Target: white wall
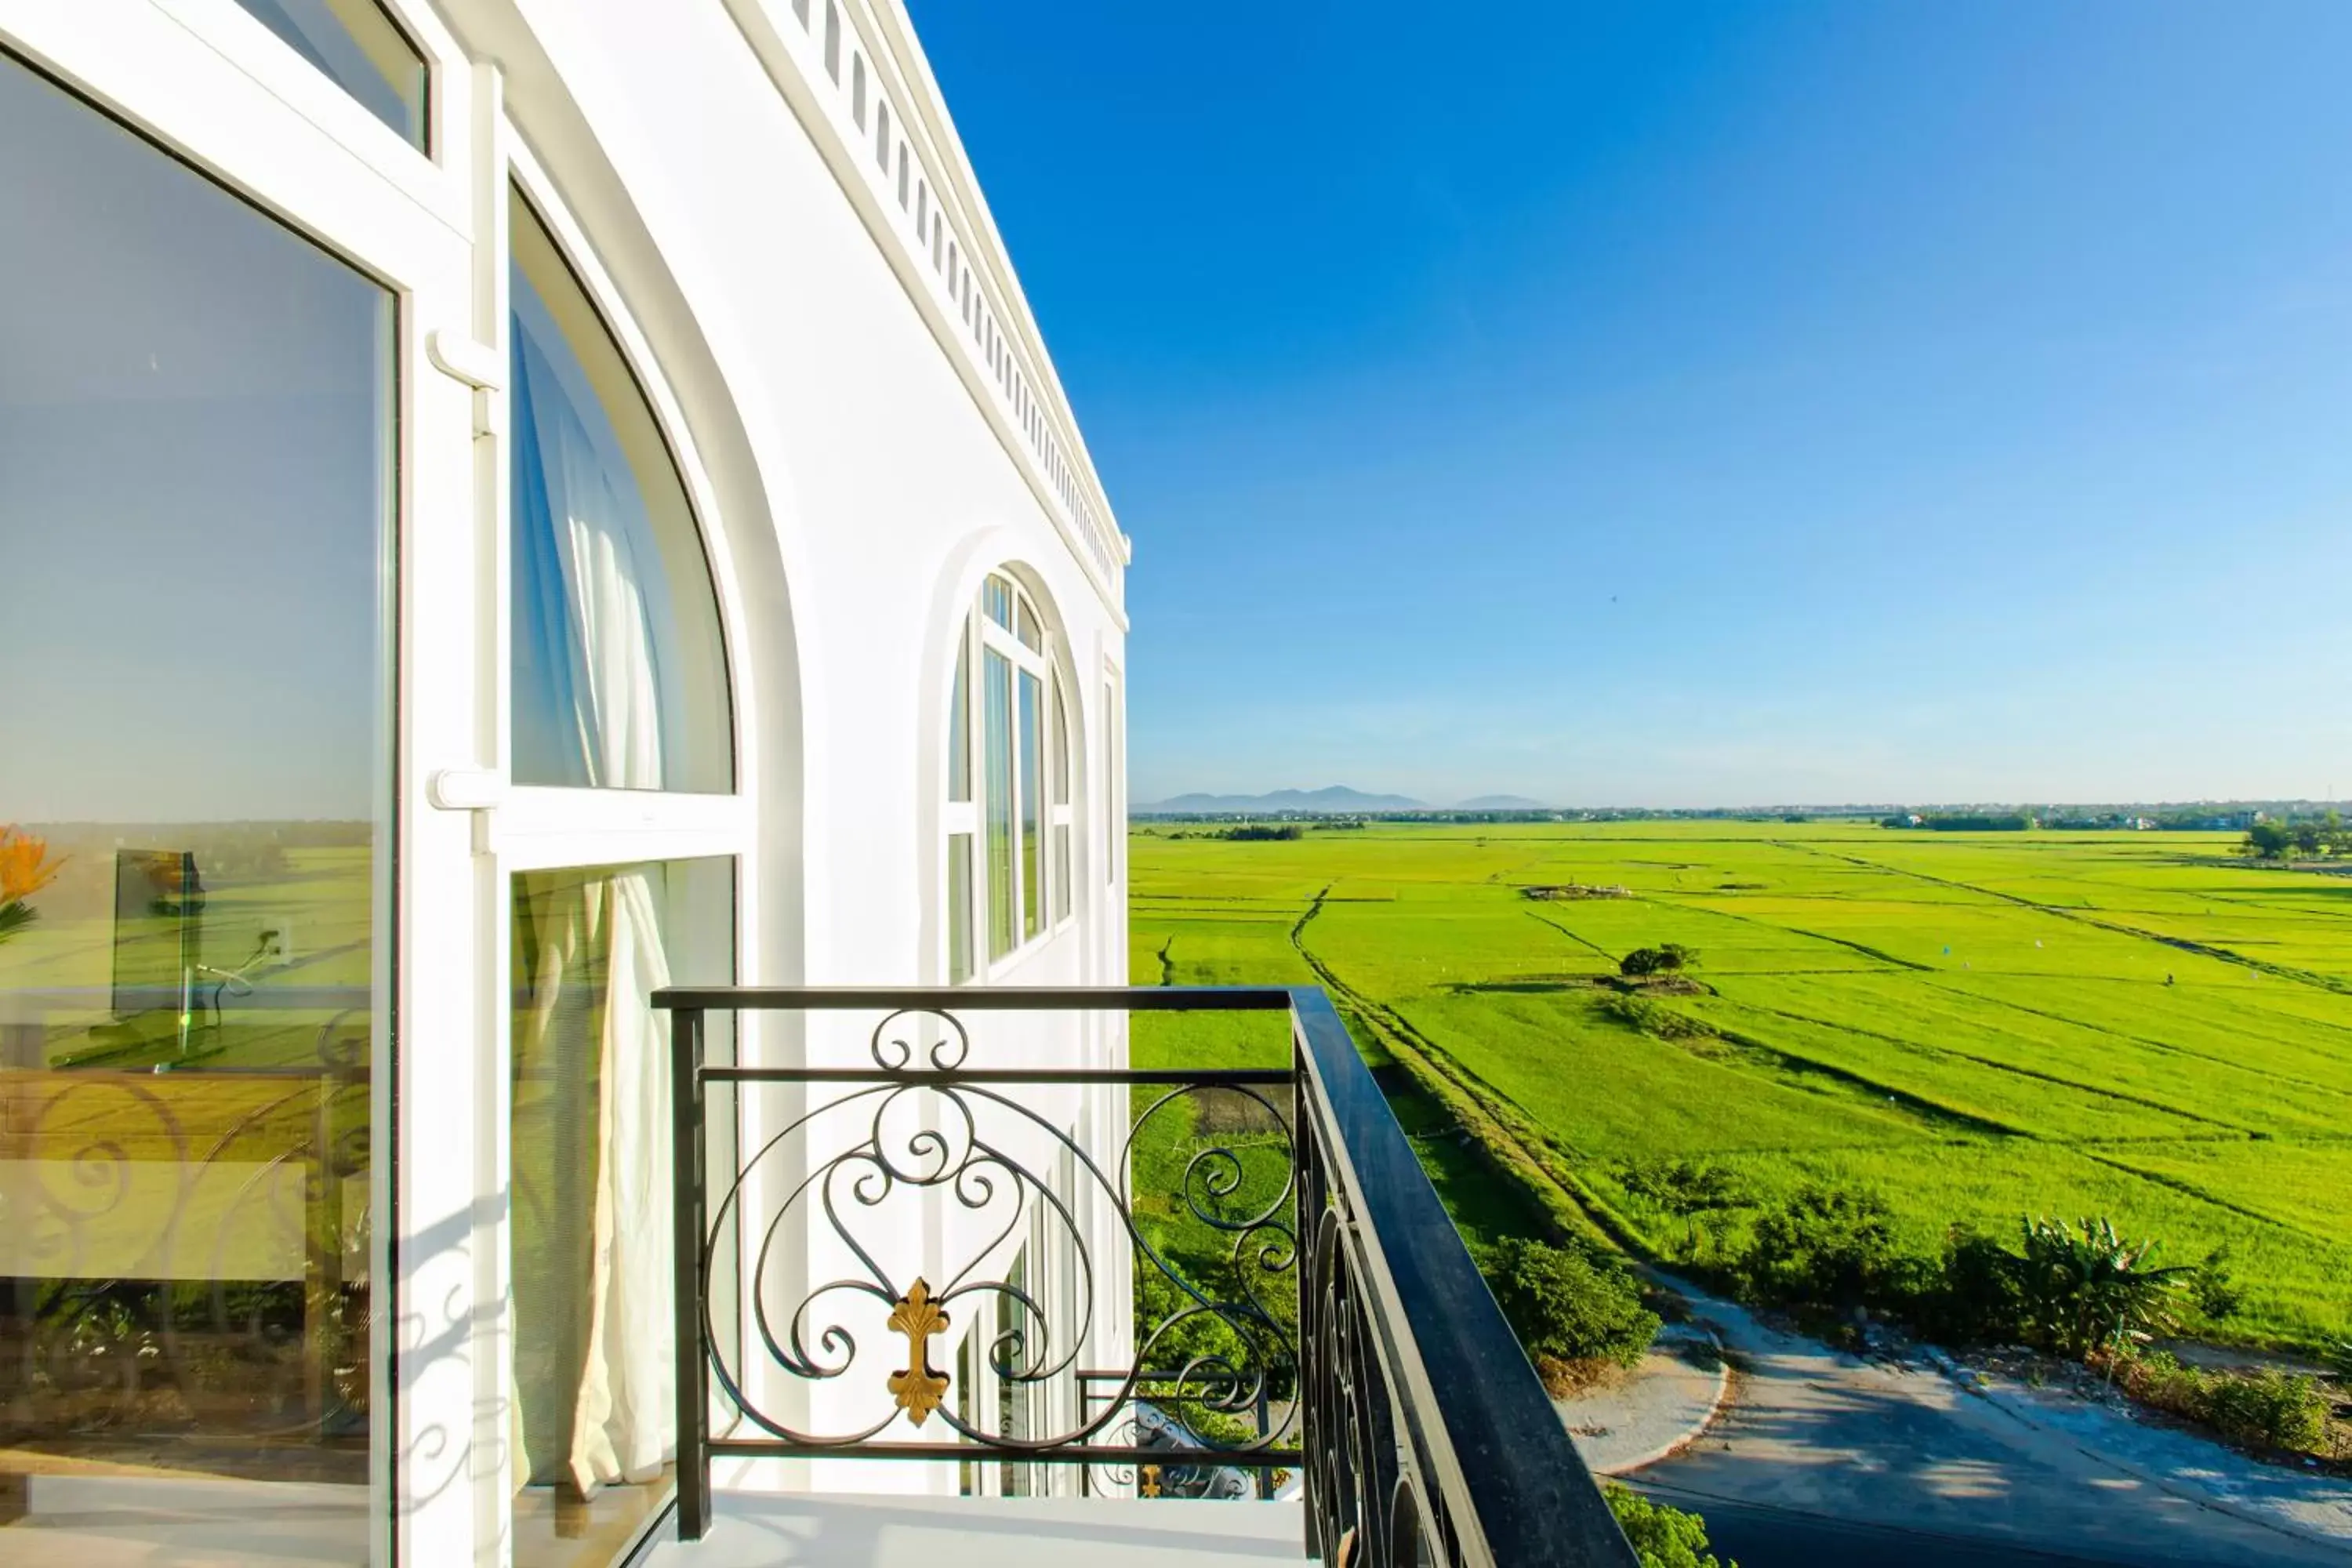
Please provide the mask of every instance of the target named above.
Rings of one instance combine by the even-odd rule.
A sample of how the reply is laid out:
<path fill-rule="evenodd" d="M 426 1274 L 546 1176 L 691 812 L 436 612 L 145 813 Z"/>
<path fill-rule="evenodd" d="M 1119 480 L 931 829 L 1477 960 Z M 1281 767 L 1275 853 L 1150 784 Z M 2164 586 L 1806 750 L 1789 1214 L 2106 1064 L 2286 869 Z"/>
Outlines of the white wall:
<path fill-rule="evenodd" d="M 1088 572 L 1024 468 L 1019 430 L 995 415 L 985 362 L 911 269 L 910 224 L 859 208 L 803 121 L 824 103 L 790 104 L 773 73 L 792 68 L 773 49 L 765 62 L 730 11 L 715 4 L 663 7 L 659 27 L 635 0 L 449 0 L 450 20 L 508 67 L 509 111 L 639 316 L 707 458 L 733 556 L 775 619 L 776 584 L 789 602 L 792 670 L 760 668 L 757 725 L 772 757 L 759 805 L 768 847 L 761 945 L 745 977 L 776 982 L 934 984 L 943 978 L 939 813 L 954 635 L 987 569 L 1013 563 L 1042 595 L 1067 653 L 1080 816 L 1080 936 L 1050 944 L 1017 972 L 1023 982 L 1124 980 L 1124 912 L 1101 875 L 1103 667 L 1125 662 L 1115 573 Z M 787 0 L 766 8 L 782 31 L 798 30 Z M 786 754 L 797 755 L 798 800 L 790 795 Z"/>
<path fill-rule="evenodd" d="M 642 326 L 706 468 L 744 618 L 731 641 L 756 659 L 747 738 L 758 780 L 762 859 L 745 891 L 761 932 L 743 978 L 778 984 L 943 983 L 945 743 L 956 639 L 988 571 L 1012 566 L 1052 621 L 1071 707 L 1077 922 L 995 977 L 1029 984 L 1125 982 L 1125 889 L 1108 883 L 1100 855 L 1114 823 L 1103 761 L 1105 669 L 1125 666 L 1118 564 L 1076 549 L 1023 426 L 916 246 L 891 183 L 877 205 L 853 155 L 824 145 L 831 79 L 793 79 L 793 58 L 771 45 L 764 57 L 731 12 L 716 5 L 666 7 L 658 28 L 632 0 L 449 0 L 453 24 L 505 68 L 509 112 Z M 1124 1060 L 1124 1030 L 1109 1020 L 972 1016 L 974 1066 Z M 953 1490 L 954 1467 L 825 1464 L 722 1469 L 723 1482 Z M 1118 1364 L 1124 1348 L 1125 1237 L 1097 1207 L 1097 1309 L 1108 1337 L 1081 1364 Z M 769 1030 L 766 1058 L 865 1066 L 866 1018 Z M 870 1407 L 870 1389 L 804 1388 L 771 1377 L 754 1387 L 774 1413 L 829 1431 Z M 1044 359 L 978 198 L 949 168 L 950 190 L 1034 358 Z M 934 1277 L 952 1274 L 987 1237 L 950 1212 L 924 1238 Z M 824 1236 L 796 1228 L 810 1279 L 838 1277 L 845 1260 Z M 1108 1097 L 1085 1131 L 1114 1160 L 1123 1098 Z M 1038 1172 L 1055 1169 L 1049 1139 L 1014 1152 Z M 1080 1121 L 1077 1096 L 1060 1094 L 1052 1114 L 1066 1126 Z M 943 105 L 923 104 L 954 154 Z M 770 19 L 794 30 L 789 0 L 777 0 Z"/>

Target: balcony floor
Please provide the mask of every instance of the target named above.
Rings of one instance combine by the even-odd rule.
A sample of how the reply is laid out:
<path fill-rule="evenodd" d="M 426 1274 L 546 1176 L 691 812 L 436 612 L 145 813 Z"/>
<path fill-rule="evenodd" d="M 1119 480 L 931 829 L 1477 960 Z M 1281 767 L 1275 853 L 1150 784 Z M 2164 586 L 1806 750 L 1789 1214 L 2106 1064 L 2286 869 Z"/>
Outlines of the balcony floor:
<path fill-rule="evenodd" d="M 720 1492 L 715 1500 L 716 1520 L 704 1540 L 691 1544 L 662 1539 L 638 1561 L 646 1568 L 1247 1568 L 1304 1562 L 1304 1514 L 1298 1502 L 814 1496 Z"/>

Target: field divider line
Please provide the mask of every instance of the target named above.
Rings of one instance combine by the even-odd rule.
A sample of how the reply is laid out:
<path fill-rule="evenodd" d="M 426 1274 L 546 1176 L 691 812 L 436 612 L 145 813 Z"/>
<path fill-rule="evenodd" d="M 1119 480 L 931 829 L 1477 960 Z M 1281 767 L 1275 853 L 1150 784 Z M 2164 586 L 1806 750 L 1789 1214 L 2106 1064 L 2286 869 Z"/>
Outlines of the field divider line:
<path fill-rule="evenodd" d="M 1964 1061 L 1991 1070 L 2157 1111 L 2198 1124 L 2223 1129 L 2249 1141 L 2262 1136 L 2258 1131 L 2126 1091 L 2104 1088 L 1978 1055 L 1949 1046 L 1934 1045 L 1848 1024 L 1834 1024 L 1785 1009 L 1727 998 L 1733 1005 L 1788 1020 L 1887 1043 L 1899 1047 Z M 1986 1127 L 2007 1135 L 2042 1140 L 2042 1134 L 1987 1121 Z M 1822 1062 L 1823 1070 L 1846 1073 L 1866 1086 L 1876 1081 L 1858 1072 Z M 1877 1086 L 1891 1095 L 1906 1093 L 1896 1086 L 1886 1084 Z M 1762 1042 L 1765 1048 L 1796 1056 L 1789 1048 Z M 1951 1113 L 1970 1120 L 1985 1119 L 1953 1108 Z"/>
<path fill-rule="evenodd" d="M 1498 1088 L 1486 1083 L 1393 1010 L 1349 987 L 1306 942 L 1305 929 L 1321 910 L 1326 899 L 1319 893 L 1292 928 L 1292 942 L 1303 960 L 1348 1011 L 1361 1020 L 1416 1083 L 1448 1116 L 1497 1179 L 1517 1189 L 1558 1228 L 1558 1239 L 1579 1235 L 1626 1252 L 1647 1266 L 1659 1266 L 1664 1258 L 1637 1226 L 1573 1173 L 1521 1108 Z"/>
<path fill-rule="evenodd" d="M 1567 937 L 1595 953 L 1613 965 L 1619 962 L 1619 956 L 1535 910 L 1528 909 L 1521 911 L 1529 917 Z"/>
<path fill-rule="evenodd" d="M 2352 994 L 2352 982 L 2313 972 L 2269 963 L 2224 948 L 2182 937 L 2175 937 L 2096 918 L 2081 910 L 2046 903 L 2000 890 L 1789 841 L 1774 841 L 1838 861 L 1978 895 L 2062 919 L 2252 970 L 2336 994 Z"/>
<path fill-rule="evenodd" d="M 2184 1178 L 2146 1169 L 2104 1154 L 2092 1147 L 2078 1147 L 2077 1152 L 2088 1160 L 2229 1212 L 2239 1216 L 2306 1240 L 2334 1242 L 2336 1237 L 2310 1231 L 2298 1225 L 2228 1200 Z"/>
<path fill-rule="evenodd" d="M 1937 973 L 1937 977 L 1924 983 L 1943 994 L 1972 1002 L 1983 1002 L 2193 1061 L 2253 1073 L 2262 1079 L 2352 1099 L 2352 1088 L 2326 1083 L 2279 1071 L 2250 1068 L 2244 1062 L 2143 1036 L 2100 1023 L 2072 1017 L 1989 993 L 1966 990 Z M 2311 1047 L 2267 1035 L 2259 1037 L 2267 1043 L 2306 1051 Z M 2344 1033 L 2346 1026 L 2322 1018 L 2309 1020 L 2310 1024 Z"/>

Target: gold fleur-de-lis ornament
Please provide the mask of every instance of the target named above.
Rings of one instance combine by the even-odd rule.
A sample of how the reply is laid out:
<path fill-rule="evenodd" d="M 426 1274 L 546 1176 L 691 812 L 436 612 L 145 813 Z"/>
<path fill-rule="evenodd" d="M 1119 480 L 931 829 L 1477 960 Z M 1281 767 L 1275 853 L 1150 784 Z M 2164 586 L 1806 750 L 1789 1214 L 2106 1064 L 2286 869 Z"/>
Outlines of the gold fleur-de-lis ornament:
<path fill-rule="evenodd" d="M 918 1277 L 906 1294 L 895 1305 L 887 1325 L 889 1330 L 906 1334 L 908 1342 L 908 1366 L 890 1373 L 886 1383 L 898 1407 L 907 1411 L 912 1423 L 919 1427 L 942 1403 L 950 1383 L 948 1376 L 929 1365 L 928 1346 L 929 1338 L 949 1327 L 950 1315 L 932 1301 L 927 1281 Z"/>

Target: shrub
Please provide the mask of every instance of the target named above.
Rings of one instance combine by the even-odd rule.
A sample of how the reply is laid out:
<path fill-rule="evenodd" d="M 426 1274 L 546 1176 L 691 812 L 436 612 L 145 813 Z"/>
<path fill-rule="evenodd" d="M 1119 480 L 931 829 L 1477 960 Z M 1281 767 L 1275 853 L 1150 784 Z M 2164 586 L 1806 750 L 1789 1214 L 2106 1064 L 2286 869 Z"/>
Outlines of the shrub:
<path fill-rule="evenodd" d="M 1514 1237 L 1496 1245 L 1485 1259 L 1486 1276 L 1498 1301 L 1530 1356 L 1569 1363 L 1599 1362 L 1629 1366 L 1638 1361 L 1655 1335 L 1661 1320 L 1643 1304 L 1638 1285 L 1622 1260 L 1594 1246 L 1580 1243 L 1560 1247 Z"/>
<path fill-rule="evenodd" d="M 1644 1568 L 1738 1568 L 1736 1562 L 1722 1563 L 1711 1552 L 1702 1516 L 1654 1501 L 1619 1484 L 1608 1483 L 1603 1494 L 1619 1525 Z"/>
<path fill-rule="evenodd" d="M 1952 1345 L 2013 1342 L 2024 1336 L 2021 1259 L 1991 1237 L 1960 1224 L 1950 1230 L 1936 1277 L 1916 1305 L 1920 1328 L 1930 1336 Z"/>
<path fill-rule="evenodd" d="M 2235 1314 L 2242 1303 L 2243 1293 L 2235 1283 L 2227 1246 L 2214 1247 L 2190 1275 L 2188 1288 L 2198 1313 L 2210 1323 L 2218 1323 Z"/>
<path fill-rule="evenodd" d="M 1721 1165 L 1684 1160 L 1623 1163 L 1617 1170 L 1618 1182 L 1627 1194 L 1686 1222 L 1685 1256 L 1696 1259 L 1706 1217 L 1751 1206 L 1755 1199 L 1735 1173 Z"/>
<path fill-rule="evenodd" d="M 2324 1443 L 2330 1403 L 2313 1376 L 2268 1371 L 2251 1375 L 2208 1372 L 2184 1365 L 2167 1352 L 2155 1352 L 2123 1361 L 2113 1368 L 2124 1391 L 2140 1402 L 2205 1425 L 2241 1443 L 2303 1452 L 2317 1452 Z"/>
<path fill-rule="evenodd" d="M 1874 1194 L 1809 1185 L 1757 1216 L 1748 1250 L 1738 1266 L 1748 1289 L 1762 1298 L 1801 1308 L 1847 1309 L 1884 1301 L 1894 1295 L 1902 1258 L 1895 1244 L 1891 1209 Z"/>

